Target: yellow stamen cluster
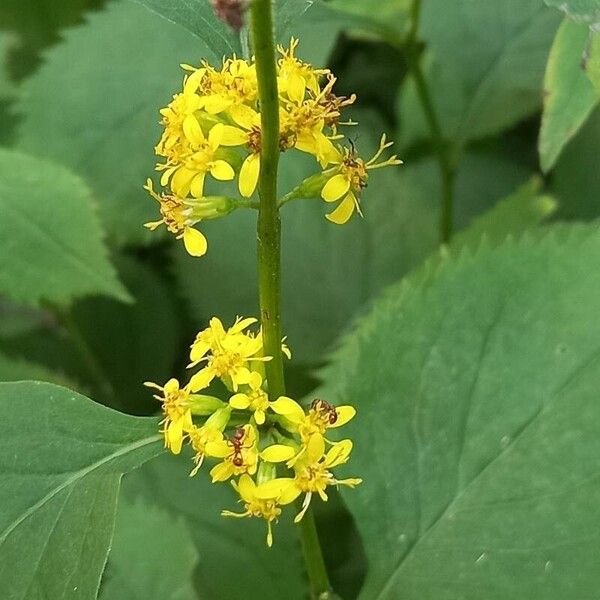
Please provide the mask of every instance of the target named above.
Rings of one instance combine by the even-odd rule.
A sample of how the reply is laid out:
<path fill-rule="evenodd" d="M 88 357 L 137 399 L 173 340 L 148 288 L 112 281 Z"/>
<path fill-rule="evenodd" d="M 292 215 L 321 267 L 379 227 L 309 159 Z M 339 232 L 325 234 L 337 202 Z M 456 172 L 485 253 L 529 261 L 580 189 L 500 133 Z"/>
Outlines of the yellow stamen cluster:
<path fill-rule="evenodd" d="M 204 254 L 207 248 L 206 239 L 194 226 L 202 220 L 221 216 L 242 205 L 255 193 L 259 176 L 262 131 L 255 62 L 234 58 L 225 59 L 219 69 L 204 62 L 198 67 L 181 65 L 186 72 L 181 92 L 175 95 L 169 105 L 160 111 L 164 130 L 155 150 L 161 160 L 156 166 L 164 192 L 155 193 L 149 181 L 145 187 L 159 203 L 162 220 L 146 224 L 152 230 L 163 222 L 169 231 L 182 239 L 189 253 L 196 256 Z M 327 202 L 342 201 L 326 218 L 337 224 L 345 223 L 356 209 L 360 214 L 359 202 L 360 194 L 367 182 L 369 169 L 401 164 L 395 156 L 377 163 L 381 153 L 391 145 L 383 138 L 378 152 L 368 163 L 357 156 L 353 145 L 349 148 L 339 143 L 345 138 L 339 129 L 342 110 L 355 101 L 355 96 L 339 97 L 332 91 L 337 78 L 327 69 L 317 69 L 296 57 L 297 42 L 293 38 L 288 49 L 279 46 L 280 57 L 277 64 L 281 151 L 293 149 L 313 155 L 319 166 L 318 188 L 311 195 L 320 195 Z M 224 210 L 214 210 L 210 197 L 205 197 L 205 183 L 208 176 L 219 181 L 236 180 L 241 202 L 234 201 Z"/>
<path fill-rule="evenodd" d="M 346 485 L 352 487 L 360 483 L 359 479 L 337 479 L 331 470 L 348 461 L 353 443 L 348 439 L 338 442 L 329 441 L 325 436 L 328 430 L 344 425 L 354 417 L 356 411 L 350 406 L 335 406 L 318 398 L 306 409 L 286 395 L 270 401 L 266 388 L 264 363 L 272 358 L 264 355 L 261 331 L 249 331 L 257 320 L 253 318 L 239 318 L 227 329 L 218 318 L 212 318 L 207 328 L 198 333 L 190 349 L 190 368 L 198 369 L 183 388 L 176 379 L 171 379 L 163 387 L 153 383 L 145 384 L 160 391 L 155 397 L 161 401 L 164 415 L 162 427 L 166 447 L 174 454 L 180 453 L 186 441 L 194 452 L 194 464 L 190 474 L 195 476 L 206 458 L 216 461 L 209 472 L 213 483 L 231 480 L 244 506 L 242 513 L 222 512 L 223 516 L 260 517 L 266 520 L 268 528 L 267 544 L 272 545 L 272 522 L 277 520 L 284 507 L 304 493 L 304 500 L 296 521 L 302 518 L 314 494 L 327 501 L 326 487 L 333 485 Z M 230 391 L 227 401 L 203 393 L 216 378 Z M 282 352 L 290 359 L 291 353 L 282 342 Z"/>

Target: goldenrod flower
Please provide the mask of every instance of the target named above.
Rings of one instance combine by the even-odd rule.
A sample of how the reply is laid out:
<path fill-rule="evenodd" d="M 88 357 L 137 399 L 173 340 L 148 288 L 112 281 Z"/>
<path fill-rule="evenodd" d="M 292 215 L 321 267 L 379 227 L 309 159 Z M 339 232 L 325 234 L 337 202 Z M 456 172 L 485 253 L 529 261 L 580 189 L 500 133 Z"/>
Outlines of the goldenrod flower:
<path fill-rule="evenodd" d="M 247 474 L 244 474 L 240 477 L 238 482 L 232 482 L 233 487 L 239 494 L 244 504 L 246 510 L 242 513 L 237 513 L 226 510 L 221 511 L 222 516 L 239 518 L 248 517 L 257 517 L 265 519 L 267 523 L 267 544 L 270 548 L 273 543 L 272 522 L 277 520 L 281 513 L 281 508 L 279 507 L 276 499 L 271 497 L 266 496 L 264 488 L 265 484 L 261 484 L 257 486 L 253 479 Z"/>
<path fill-rule="evenodd" d="M 245 393 L 237 393 L 229 399 L 229 404 L 234 408 L 240 410 L 248 409 L 253 411 L 254 418 L 257 424 L 261 425 L 265 423 L 266 416 L 266 412 L 270 405 L 267 393 L 262 389 L 263 379 L 260 373 L 256 372 L 251 372 L 249 378 L 248 384 L 249 390 Z"/>
<path fill-rule="evenodd" d="M 341 427 L 350 421 L 356 415 L 356 410 L 351 405 L 335 406 L 321 399 L 315 399 L 306 414 L 299 404 L 290 398 L 283 397 L 270 404 L 273 411 L 285 417 L 289 423 L 288 428 L 294 432 L 298 432 L 303 442 L 307 442 L 313 434 L 324 435 L 327 429 Z"/>
<path fill-rule="evenodd" d="M 159 203 L 162 219 L 158 221 L 146 223 L 144 226 L 153 231 L 163 223 L 170 232 L 176 234 L 177 239 L 183 239 L 184 245 L 188 253 L 193 256 L 201 256 L 205 254 L 207 250 L 207 241 L 204 235 L 192 226 L 197 222 L 190 218 L 190 210 L 181 199 L 176 196 L 164 194 L 159 195 L 154 191 L 152 182 L 149 178 L 144 187 L 152 196 Z"/>
<path fill-rule="evenodd" d="M 213 482 L 226 481 L 234 475 L 240 475 L 246 473 L 253 475 L 257 472 L 259 456 L 258 447 L 258 433 L 254 426 L 247 424 L 236 430 L 230 439 L 215 443 L 211 448 L 213 456 L 224 459 L 223 461 L 214 466 L 210 472 Z"/>
<path fill-rule="evenodd" d="M 387 166 L 398 165 L 402 162 L 394 155 L 388 159 L 378 163 L 377 161 L 383 152 L 392 145 L 392 142 L 386 142 L 385 133 L 381 139 L 379 149 L 371 159 L 366 162 L 356 155 L 354 148 L 350 149 L 345 148 L 340 157 L 339 166 L 331 171 L 331 177 L 324 186 L 321 192 L 321 197 L 327 202 L 335 202 L 341 199 L 340 203 L 334 211 L 327 215 L 328 220 L 338 224 L 344 224 L 349 220 L 355 210 L 361 215 L 358 197 L 367 183 L 369 175 L 367 171 Z"/>
<path fill-rule="evenodd" d="M 195 453 L 194 461 L 195 465 L 189 476 L 195 475 L 202 465 L 205 456 L 221 457 L 221 443 L 224 439 L 223 432 L 229 420 L 231 413 L 231 407 L 223 407 L 214 412 L 201 427 L 193 426 L 188 432 L 191 445 Z"/>
<path fill-rule="evenodd" d="M 347 439 L 331 445 L 330 449 L 325 453 L 325 441 L 322 435 L 314 434 L 307 442 L 303 458 L 294 465 L 295 477 L 275 479 L 265 483 L 260 491 L 261 495 L 267 498 L 276 497 L 278 504 L 284 505 L 292 502 L 304 492 L 305 496 L 300 513 L 295 517 L 295 522 L 299 522 L 307 511 L 311 501 L 313 494 L 317 493 L 324 502 L 328 500 L 326 488 L 332 485 L 343 485 L 354 487 L 363 481 L 358 478 L 351 478 L 340 480 L 335 478 L 330 470 L 348 461 L 352 448 L 352 441 Z"/>
<path fill-rule="evenodd" d="M 163 394 L 153 396 L 162 402 L 162 406 L 164 418 L 161 422 L 163 426 L 162 432 L 165 439 L 165 447 L 169 449 L 173 454 L 180 454 L 185 434 L 191 430 L 193 426 L 190 402 L 190 391 L 188 386 L 181 388 L 177 379 L 171 378 L 164 386 L 160 386 L 152 382 L 145 382 L 144 385 L 159 390 Z"/>
<path fill-rule="evenodd" d="M 206 361 L 207 365 L 192 377 L 189 384 L 190 389 L 194 391 L 208 386 L 215 376 L 230 384 L 234 391 L 238 390 L 239 385 L 248 384 L 250 379 L 249 361 L 267 361 L 272 358 L 262 356 L 262 337 L 243 332 L 247 327 L 256 322 L 255 318 L 236 319 L 235 323 L 226 331 L 218 318 L 212 318 L 208 329 L 199 332 L 191 349 L 190 356 L 191 362 L 189 366 L 194 366 L 202 361 Z"/>

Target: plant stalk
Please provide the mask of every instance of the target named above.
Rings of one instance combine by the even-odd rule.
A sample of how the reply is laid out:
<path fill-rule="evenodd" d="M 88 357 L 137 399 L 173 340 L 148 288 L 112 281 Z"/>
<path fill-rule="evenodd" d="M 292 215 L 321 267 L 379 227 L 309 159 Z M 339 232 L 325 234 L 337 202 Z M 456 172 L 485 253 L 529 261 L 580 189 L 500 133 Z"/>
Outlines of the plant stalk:
<path fill-rule="evenodd" d="M 441 198 L 440 225 L 440 238 L 442 243 L 449 243 L 453 230 L 454 190 L 455 168 L 448 146 L 445 142 L 440 124 L 433 104 L 429 87 L 422 70 L 420 62 L 420 45 L 418 39 L 418 32 L 421 4 L 421 0 L 414 0 L 412 5 L 411 28 L 406 41 L 406 52 L 408 67 L 415 84 L 416 90 L 430 131 L 431 141 L 437 160 L 440 172 L 442 189 Z"/>
<path fill-rule="evenodd" d="M 281 347 L 282 339 L 281 316 L 281 228 L 277 194 L 277 175 L 279 156 L 279 105 L 277 83 L 275 44 L 273 28 L 272 0 L 253 0 L 251 6 L 251 28 L 257 75 L 261 120 L 261 159 L 258 189 L 260 199 L 257 229 L 257 247 L 260 315 L 265 355 L 273 357 L 265 365 L 269 397 L 273 401 L 285 393 L 285 385 Z M 313 515 L 309 509 L 299 525 L 304 558 L 310 585 L 312 598 L 322 600 L 332 596 Z"/>

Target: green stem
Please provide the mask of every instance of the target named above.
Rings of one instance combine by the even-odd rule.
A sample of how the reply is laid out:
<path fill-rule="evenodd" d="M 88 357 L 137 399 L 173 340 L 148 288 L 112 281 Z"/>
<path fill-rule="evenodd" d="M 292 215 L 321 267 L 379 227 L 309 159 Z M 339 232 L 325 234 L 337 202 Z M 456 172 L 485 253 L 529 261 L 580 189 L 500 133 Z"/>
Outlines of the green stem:
<path fill-rule="evenodd" d="M 418 39 L 418 30 L 421 4 L 421 0 L 414 0 L 412 5 L 411 28 L 405 44 L 408 66 L 415 83 L 417 94 L 423 110 L 430 132 L 431 140 L 440 170 L 442 187 L 440 225 L 440 235 L 442 243 L 448 243 L 452 235 L 453 225 L 453 216 L 455 167 L 447 145 L 445 142 L 440 124 L 433 104 L 429 88 L 420 64 L 420 45 Z"/>
<path fill-rule="evenodd" d="M 285 393 L 285 386 L 281 348 L 282 334 L 280 311 L 281 283 L 281 230 L 279 210 L 277 203 L 277 173 L 279 157 L 279 105 L 277 83 L 276 61 L 271 0 L 253 0 L 251 12 L 252 35 L 257 75 L 261 117 L 261 160 L 259 180 L 259 191 L 260 201 L 257 230 L 257 242 L 260 316 L 265 354 L 273 358 L 265 364 L 269 395 L 274 400 Z M 313 516 L 309 509 L 299 525 L 305 562 L 313 599 L 330 599 L 330 587 Z"/>

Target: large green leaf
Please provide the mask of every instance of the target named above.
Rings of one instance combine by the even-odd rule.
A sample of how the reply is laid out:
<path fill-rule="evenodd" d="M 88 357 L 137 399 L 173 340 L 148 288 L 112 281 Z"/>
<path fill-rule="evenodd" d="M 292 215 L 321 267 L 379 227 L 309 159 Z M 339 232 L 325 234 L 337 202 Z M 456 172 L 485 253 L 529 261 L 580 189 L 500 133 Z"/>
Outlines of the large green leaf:
<path fill-rule="evenodd" d="M 194 479 L 188 476 L 192 463 L 188 454 L 178 457 L 164 455 L 127 476 L 124 481 L 123 492 L 126 498 L 144 498 L 146 502 L 168 510 L 171 514 L 184 518 L 194 541 L 200 558 L 195 578 L 196 588 L 201 599 L 238 600 L 241 594 L 248 600 L 305 600 L 308 587 L 304 577 L 298 533 L 290 518 L 291 508 L 274 528 L 274 545 L 270 550 L 266 545 L 266 527 L 261 519 L 228 519 L 220 516 L 221 509 L 237 510 L 235 493 L 228 484 L 211 484 L 207 471 L 203 468 Z"/>
<path fill-rule="evenodd" d="M 600 377 L 600 322 L 595 318 L 600 297 L 600 273 L 593 267 L 600 259 L 600 234 L 597 227 L 571 226 L 532 235 L 491 248 L 486 245 L 436 265 L 425 286 L 421 278 L 406 281 L 388 292 L 343 345 L 325 376 L 326 382 L 318 397 L 357 405 L 358 415 L 346 432 L 356 443 L 350 471 L 365 478 L 362 487 L 344 494 L 362 534 L 370 568 L 361 599 L 462 600 L 593 598 L 600 583 L 597 525 L 600 514 L 600 483 L 597 477 L 597 461 L 600 454 L 600 406 L 596 400 Z"/>
<path fill-rule="evenodd" d="M 360 17 L 365 24 L 374 23 L 383 35 L 384 37 L 396 40 L 402 36 L 407 28 L 412 0 L 332 0 L 328 3 L 336 10 Z"/>
<path fill-rule="evenodd" d="M 540 90 L 548 54 L 560 17 L 538 0 L 506 0 L 502 2 L 475 2 L 471 0 L 431 0 L 423 3 L 422 35 L 429 52 L 427 75 L 433 101 L 445 136 L 454 140 L 459 148 L 469 141 L 499 132 L 535 112 L 541 104 Z M 403 140 L 408 143 L 430 135 L 411 79 L 409 78 L 400 98 L 400 112 Z"/>
<path fill-rule="evenodd" d="M 561 10 L 568 16 L 578 22 L 588 24 L 591 28 L 600 24 L 600 0 L 544 0 L 548 6 L 552 6 Z"/>
<path fill-rule="evenodd" d="M 93 294 L 104 294 L 123 300 L 128 300 L 127 292 L 119 282 L 107 256 L 107 251 L 103 243 L 103 234 L 88 190 L 82 181 L 63 168 L 44 161 L 9 150 L 0 149 L 0 205 L 3 217 L 0 221 L 0 293 L 29 305 L 38 305 L 42 300 L 62 304 L 67 303 L 75 297 Z"/>
<path fill-rule="evenodd" d="M 598 95 L 600 95 L 600 33 L 595 33 L 590 36 L 590 41 L 587 49 L 586 66 L 585 66 L 587 74 L 594 86 Z"/>
<path fill-rule="evenodd" d="M 130 417 L 103 407 L 67 389 L 36 382 L 0 383 L 0 408 L 3 414 L 3 432 L 0 442 L 0 472 L 3 484 L 0 489 L 0 596 L 8 600 L 68 599 L 91 600 L 95 598 L 111 539 L 118 491 L 121 475 L 161 452 L 156 420 Z"/>
<path fill-rule="evenodd" d="M 544 83 L 544 107 L 539 142 L 539 150 L 542 170 L 546 172 L 553 166 L 566 143 L 575 135 L 598 102 L 599 96 L 582 68 L 582 62 L 588 41 L 588 28 L 566 19 L 559 29 L 550 53 Z"/>
<path fill-rule="evenodd" d="M 131 502 L 121 497 L 118 506 L 114 536 L 100 596 L 101 600 L 196 600 L 192 585 L 192 574 L 198 560 L 198 555 L 189 532 L 183 519 L 175 517 L 164 510 L 142 501 Z"/>
<path fill-rule="evenodd" d="M 564 218 L 593 219 L 600 217 L 600 179 L 597 172 L 598 156 L 600 152 L 600 109 L 596 109 L 577 135 L 565 149 L 554 169 L 552 179 L 552 190 L 560 204 L 559 215 Z"/>
<path fill-rule="evenodd" d="M 438 244 L 438 199 L 440 195 L 437 167 L 432 159 L 375 172 L 363 196 L 364 220 L 357 218 L 343 227 L 333 225 L 323 218 L 328 207 L 317 199 L 288 204 L 282 211 L 283 233 L 283 306 L 284 329 L 297 362 L 312 364 L 321 360 L 331 344 L 355 314 L 384 286 L 398 279 L 425 258 Z M 179 246 L 175 255 L 181 290 L 190 301 L 193 312 L 199 320 L 214 315 L 230 320 L 239 314 L 257 314 L 255 251 L 255 213 L 232 214 L 225 220 L 208 223 L 204 228 L 209 239 L 209 252 L 201 261 L 188 257 Z M 512 192 L 529 175 L 526 170 L 497 155 L 468 155 L 459 173 L 456 185 L 457 227 L 461 227 L 500 198 Z M 306 175 L 298 158 L 285 155 L 282 167 L 281 192 Z M 368 130 L 360 137 L 361 148 L 369 144 Z"/>
<path fill-rule="evenodd" d="M 198 63 L 202 57 L 214 62 L 218 58 L 209 48 L 180 27 L 171 24 L 141 7 L 127 2 L 114 2 L 103 12 L 90 15 L 87 24 L 66 31 L 64 42 L 47 52 L 44 64 L 34 76 L 25 83 L 20 108 L 24 118 L 20 129 L 20 148 L 67 165 L 86 178 L 93 187 L 100 202 L 100 213 L 110 237 L 119 243 L 149 240 L 151 235 L 142 226 L 154 218 L 156 206 L 141 187 L 154 168 L 153 148 L 160 134 L 159 111 L 180 87 L 183 73 L 178 65 L 183 62 Z"/>
<path fill-rule="evenodd" d="M 242 50 L 239 33 L 234 30 L 216 17 L 210 2 L 206 0 L 188 0 L 184 3 L 179 0 L 133 0 L 144 6 L 168 20 L 182 26 L 209 46 L 216 55 L 223 55 L 240 54 Z M 296 20 L 301 18 L 306 11 L 314 4 L 316 0 L 279 0 L 275 5 L 276 36 L 279 40 L 287 42 Z"/>

